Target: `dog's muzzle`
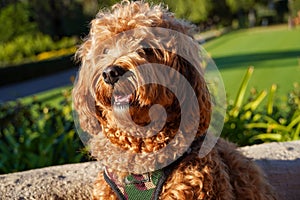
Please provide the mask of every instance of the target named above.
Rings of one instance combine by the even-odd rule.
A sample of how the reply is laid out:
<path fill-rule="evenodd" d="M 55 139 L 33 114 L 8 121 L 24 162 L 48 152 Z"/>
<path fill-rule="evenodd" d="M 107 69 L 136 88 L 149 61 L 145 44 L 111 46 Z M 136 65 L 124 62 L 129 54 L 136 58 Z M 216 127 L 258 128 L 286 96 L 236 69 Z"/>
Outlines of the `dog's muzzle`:
<path fill-rule="evenodd" d="M 119 79 L 121 76 L 125 74 L 127 70 L 126 70 L 123 68 L 119 66 L 115 65 L 114 66 L 110 66 L 103 70 L 105 71 L 102 72 L 102 76 L 105 82 L 106 83 L 113 86 Z"/>
<path fill-rule="evenodd" d="M 115 109 L 119 110 L 130 105 L 132 98 L 132 92 L 134 92 L 134 90 L 129 89 L 128 76 L 132 74 L 133 73 L 128 72 L 128 70 L 120 66 L 116 65 L 112 65 L 104 69 L 102 73 L 102 77 L 104 81 L 107 85 L 112 86 L 114 91 L 113 90 L 111 102 Z"/>

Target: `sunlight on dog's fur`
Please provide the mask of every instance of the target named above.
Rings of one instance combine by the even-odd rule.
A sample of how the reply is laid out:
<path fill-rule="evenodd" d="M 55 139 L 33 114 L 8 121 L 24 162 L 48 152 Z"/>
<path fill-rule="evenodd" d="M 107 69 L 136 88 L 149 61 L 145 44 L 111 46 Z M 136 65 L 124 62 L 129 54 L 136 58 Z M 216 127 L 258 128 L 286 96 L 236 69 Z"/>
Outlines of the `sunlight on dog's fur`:
<path fill-rule="evenodd" d="M 176 97 L 169 89 L 158 84 L 138 85 L 143 78 L 136 70 L 138 66 L 146 66 L 151 63 L 168 66 L 175 70 L 188 80 L 194 91 L 198 101 L 200 120 L 196 122 L 198 128 L 189 152 L 185 154 L 170 173 L 162 188 L 159 199 L 266 199 L 276 199 L 274 194 L 259 168 L 251 161 L 236 151 L 234 145 L 220 139 L 211 152 L 201 159 L 198 152 L 202 143 L 201 136 L 205 135 L 210 123 L 211 115 L 211 99 L 202 72 L 197 71 L 193 65 L 200 62 L 197 46 L 190 45 L 177 47 L 176 41 L 168 35 L 164 36 L 148 31 L 147 27 L 159 27 L 173 30 L 192 37 L 193 31 L 193 26 L 186 22 L 177 19 L 161 5 L 150 6 L 148 3 L 123 1 L 119 4 L 114 5 L 111 11 L 101 11 L 91 23 L 91 29 L 87 38 L 77 52 L 76 56 L 82 65 L 77 82 L 73 91 L 74 107 L 79 116 L 80 124 L 82 129 L 92 135 L 104 135 L 105 139 L 96 137 L 90 141 L 91 155 L 97 159 L 109 164 L 107 157 L 115 153 L 113 149 L 105 148 L 107 141 L 122 150 L 138 154 L 155 152 L 166 147 L 175 136 L 178 131 L 181 118 L 181 103 L 187 100 L 184 88 L 179 84 L 175 85 L 176 89 L 182 93 L 181 98 Z M 161 113 L 150 117 L 149 112 L 152 107 L 158 104 L 164 108 L 166 120 L 161 129 L 149 128 L 150 137 L 136 137 L 132 134 L 139 134 L 139 130 L 127 124 L 128 119 L 123 110 L 128 111 L 132 121 L 140 127 L 146 127 L 161 116 Z M 104 179 L 103 172 L 100 172 L 94 188 L 93 199 L 117 199 L 116 195 Z M 190 114 L 191 122 L 195 120 L 195 105 L 191 104 L 183 109 Z M 178 149 L 184 146 L 184 138 L 179 137 L 176 142 Z M 169 73 L 167 81 L 177 81 L 176 73 Z M 159 162 L 168 158 L 177 152 L 168 152 L 168 155 L 162 155 Z M 194 63 L 187 61 L 184 57 L 179 55 L 178 51 L 184 52 L 184 56 L 190 56 Z M 129 172 L 114 171 L 121 178 L 125 177 Z M 118 166 L 107 166 L 110 170 L 118 169 Z M 188 133 L 189 127 L 184 127 L 183 133 Z M 130 30 L 131 36 L 121 34 Z M 143 160 L 144 164 L 147 165 L 147 160 Z"/>

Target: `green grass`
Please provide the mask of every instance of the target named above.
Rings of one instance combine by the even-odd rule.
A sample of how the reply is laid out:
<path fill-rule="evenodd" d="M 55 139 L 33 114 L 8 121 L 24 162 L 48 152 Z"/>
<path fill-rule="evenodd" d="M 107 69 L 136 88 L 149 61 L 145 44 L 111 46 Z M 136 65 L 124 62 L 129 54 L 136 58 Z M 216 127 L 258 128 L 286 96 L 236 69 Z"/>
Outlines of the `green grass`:
<path fill-rule="evenodd" d="M 278 95 L 285 95 L 292 90 L 294 82 L 299 82 L 300 78 L 300 41 L 299 43 L 300 28 L 289 30 L 286 24 L 281 26 L 263 27 L 235 31 L 210 41 L 203 45 L 215 61 L 222 75 L 227 93 L 232 98 L 234 97 L 242 80 L 242 78 L 246 70 L 250 66 L 254 66 L 254 73 L 252 79 L 250 80 L 249 87 L 257 88 L 258 90 L 269 89 L 273 83 L 278 84 Z"/>
<path fill-rule="evenodd" d="M 71 86 L 64 86 L 62 87 L 61 87 L 46 91 L 30 96 L 22 98 L 20 100 L 22 103 L 29 104 L 36 100 L 42 101 L 44 104 L 55 105 L 53 106 L 59 105 L 59 102 L 64 99 L 63 96 L 65 90 L 70 90 L 71 88 Z"/>

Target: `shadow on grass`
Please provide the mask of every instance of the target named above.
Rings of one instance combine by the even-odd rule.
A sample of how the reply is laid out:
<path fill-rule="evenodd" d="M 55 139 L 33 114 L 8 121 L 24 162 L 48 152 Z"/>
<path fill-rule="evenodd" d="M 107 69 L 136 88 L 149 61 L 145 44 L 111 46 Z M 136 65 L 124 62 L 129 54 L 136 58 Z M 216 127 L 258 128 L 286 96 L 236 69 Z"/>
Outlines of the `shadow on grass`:
<path fill-rule="evenodd" d="M 300 50 L 294 50 L 296 51 L 268 52 L 262 53 L 244 54 L 228 56 L 220 57 L 213 57 L 214 61 L 220 69 L 222 69 L 245 66 L 254 65 L 259 62 L 262 62 L 276 60 L 277 64 L 281 62 L 280 60 L 295 58 L 300 58 Z M 274 67 L 273 63 L 271 61 L 270 64 L 266 63 L 264 63 L 264 67 Z M 285 60 L 284 63 L 286 62 Z"/>

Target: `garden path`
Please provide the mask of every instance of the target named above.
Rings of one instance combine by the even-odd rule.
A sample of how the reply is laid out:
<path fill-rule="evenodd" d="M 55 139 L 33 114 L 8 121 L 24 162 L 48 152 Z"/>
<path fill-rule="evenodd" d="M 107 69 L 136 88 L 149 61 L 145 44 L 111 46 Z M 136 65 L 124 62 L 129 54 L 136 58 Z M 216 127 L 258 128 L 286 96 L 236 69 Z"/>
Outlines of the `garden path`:
<path fill-rule="evenodd" d="M 74 68 L 75 69 L 72 69 L 60 72 L 50 75 L 33 79 L 26 81 L 9 85 L 1 86 L 0 89 L 0 102 L 4 102 L 12 100 L 16 100 L 16 99 L 34 94 L 44 91 L 72 84 L 70 77 L 71 79 L 71 77 L 76 75 L 78 69 Z"/>

